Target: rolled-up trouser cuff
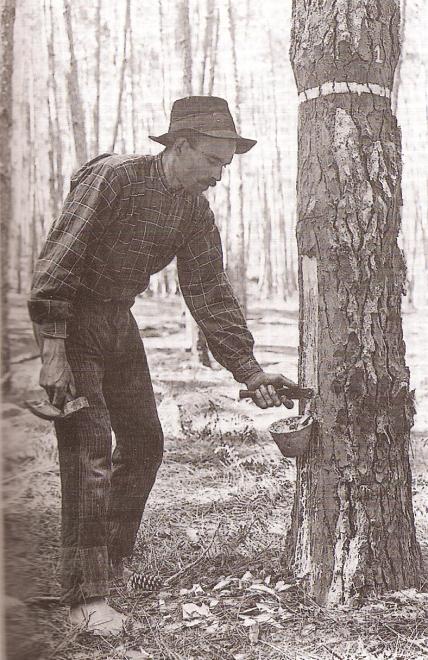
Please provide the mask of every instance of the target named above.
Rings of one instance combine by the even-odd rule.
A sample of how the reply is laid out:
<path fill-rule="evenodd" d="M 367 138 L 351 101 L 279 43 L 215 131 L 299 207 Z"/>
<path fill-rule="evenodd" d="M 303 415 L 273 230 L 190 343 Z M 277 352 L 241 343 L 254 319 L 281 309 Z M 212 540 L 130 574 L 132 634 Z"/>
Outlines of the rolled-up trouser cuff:
<path fill-rule="evenodd" d="M 87 583 L 84 585 L 77 585 L 62 594 L 61 602 L 71 606 L 86 602 L 91 599 L 108 597 L 110 589 L 109 584 L 110 583 L 105 582 L 101 583 Z"/>
<path fill-rule="evenodd" d="M 108 555 L 106 546 L 88 548 L 63 548 L 62 553 L 61 566 L 63 593 L 62 602 L 70 604 L 77 604 L 89 599 L 106 597 L 109 593 L 109 574 Z"/>

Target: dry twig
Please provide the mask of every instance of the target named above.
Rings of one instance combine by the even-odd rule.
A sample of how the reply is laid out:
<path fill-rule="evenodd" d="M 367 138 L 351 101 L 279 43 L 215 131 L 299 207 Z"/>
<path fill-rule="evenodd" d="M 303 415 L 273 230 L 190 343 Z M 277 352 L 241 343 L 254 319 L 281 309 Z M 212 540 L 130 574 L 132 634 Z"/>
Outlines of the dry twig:
<path fill-rule="evenodd" d="M 413 640 L 410 638 L 403 635 L 392 628 L 392 627 L 385 623 L 385 627 L 395 634 L 398 638 L 400 638 L 405 641 L 416 646 L 426 654 L 428 653 L 428 649 L 426 645 L 424 646 L 415 640 Z"/>

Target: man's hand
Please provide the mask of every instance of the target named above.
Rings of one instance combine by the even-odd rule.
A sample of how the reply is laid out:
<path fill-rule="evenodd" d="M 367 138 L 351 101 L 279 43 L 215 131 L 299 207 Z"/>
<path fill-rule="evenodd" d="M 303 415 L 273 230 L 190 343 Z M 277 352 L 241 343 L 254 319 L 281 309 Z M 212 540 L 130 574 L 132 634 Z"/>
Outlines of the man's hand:
<path fill-rule="evenodd" d="M 275 388 L 288 387 L 298 387 L 297 383 L 292 381 L 281 374 L 270 374 L 263 372 L 253 375 L 246 383 L 248 390 L 256 392 L 254 399 L 257 406 L 263 409 L 274 406 L 280 406 L 284 403 L 288 404 L 288 407 L 293 407 L 293 402 L 283 397 L 278 396 Z"/>
<path fill-rule="evenodd" d="M 45 389 L 52 404 L 61 409 L 65 401 L 67 395 L 76 396 L 76 391 L 73 374 L 67 359 L 64 339 L 56 338 L 44 337 L 42 345 L 42 366 L 40 374 L 39 384 Z"/>

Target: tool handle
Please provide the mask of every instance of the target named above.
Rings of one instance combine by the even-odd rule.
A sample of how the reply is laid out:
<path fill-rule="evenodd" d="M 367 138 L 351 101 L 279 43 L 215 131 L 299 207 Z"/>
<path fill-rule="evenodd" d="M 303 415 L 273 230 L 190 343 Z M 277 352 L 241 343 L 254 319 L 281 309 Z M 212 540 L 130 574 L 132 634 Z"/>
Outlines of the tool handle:
<path fill-rule="evenodd" d="M 303 399 L 308 399 L 314 397 L 314 391 L 312 388 L 288 387 L 282 387 L 275 390 L 279 396 L 285 396 L 286 398 L 291 400 L 294 399 L 298 400 Z M 245 399 L 249 398 L 254 399 L 256 392 L 249 390 L 239 390 L 239 399 Z"/>

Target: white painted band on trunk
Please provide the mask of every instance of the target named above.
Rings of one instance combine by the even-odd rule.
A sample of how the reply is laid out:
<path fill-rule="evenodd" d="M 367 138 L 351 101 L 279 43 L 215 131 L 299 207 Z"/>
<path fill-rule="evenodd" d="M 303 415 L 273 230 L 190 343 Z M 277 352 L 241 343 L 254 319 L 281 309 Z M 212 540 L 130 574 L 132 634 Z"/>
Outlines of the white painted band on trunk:
<path fill-rule="evenodd" d="M 378 95 L 390 99 L 391 97 L 391 90 L 375 83 L 338 82 L 334 81 L 328 81 L 319 86 L 302 91 L 298 95 L 299 102 L 302 102 L 331 94 L 344 93 L 355 93 L 359 94 L 366 93 Z"/>

